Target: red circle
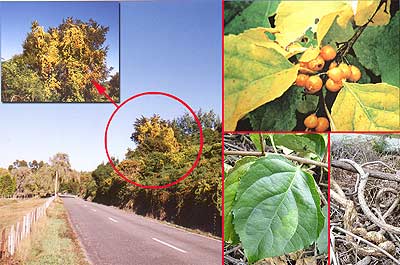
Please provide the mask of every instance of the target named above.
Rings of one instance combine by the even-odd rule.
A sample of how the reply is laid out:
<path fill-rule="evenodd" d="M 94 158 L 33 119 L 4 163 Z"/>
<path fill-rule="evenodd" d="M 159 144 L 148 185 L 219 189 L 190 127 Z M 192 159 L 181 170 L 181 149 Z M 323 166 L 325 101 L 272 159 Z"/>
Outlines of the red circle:
<path fill-rule="evenodd" d="M 120 104 L 114 111 L 111 115 L 107 123 L 105 131 L 105 135 L 104 139 L 106 154 L 109 162 L 112 167 L 116 173 L 126 181 L 137 186 L 142 188 L 157 189 L 161 189 L 173 186 L 183 180 L 190 175 L 198 164 L 199 163 L 203 148 L 203 133 L 201 124 L 199 119 L 191 107 L 185 102 L 179 98 L 173 95 L 167 93 L 161 92 L 146 92 L 137 94 L 127 99 Z M 108 150 L 107 142 L 107 138 L 109 126 L 116 113 L 128 102 L 134 99 L 146 95 L 159 95 L 168 97 L 177 101 L 186 107 L 190 112 L 193 116 L 198 126 L 200 134 L 200 145 L 198 153 L 195 161 L 191 168 L 181 177 L 175 181 L 161 186 L 143 185 L 139 183 L 133 181 L 129 179 L 125 176 L 117 169 L 110 156 Z"/>

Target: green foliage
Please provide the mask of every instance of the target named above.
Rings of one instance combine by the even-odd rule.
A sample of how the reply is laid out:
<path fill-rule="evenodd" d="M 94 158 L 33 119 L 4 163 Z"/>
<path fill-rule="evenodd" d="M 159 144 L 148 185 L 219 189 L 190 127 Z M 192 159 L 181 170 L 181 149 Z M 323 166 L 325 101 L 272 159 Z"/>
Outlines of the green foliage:
<path fill-rule="evenodd" d="M 255 157 L 246 157 L 236 162 L 235 166 L 225 175 L 224 206 L 224 240 L 235 244 L 239 242 L 239 238 L 234 229 L 233 222 L 233 217 L 232 208 L 235 201 L 236 195 L 239 185 L 241 176 L 245 175 L 251 165 L 258 159 Z"/>
<path fill-rule="evenodd" d="M 284 131 L 306 129 L 303 124 L 306 114 L 316 113 L 318 117 L 329 118 L 331 130 L 345 131 L 382 130 L 392 130 L 398 128 L 398 118 L 396 125 L 380 126 L 369 124 L 374 115 L 353 115 L 355 108 L 363 108 L 343 98 L 346 82 L 335 91 L 324 86 L 328 80 L 326 73 L 332 61 L 356 66 L 361 72 L 361 78 L 353 83 L 366 84 L 387 84 L 397 88 L 400 86 L 399 38 L 399 7 L 392 4 L 390 12 L 378 1 L 360 1 L 356 10 L 348 2 L 338 1 L 315 1 L 311 4 L 304 1 L 225 1 L 224 12 L 224 76 L 225 82 L 224 107 L 225 119 L 224 123 L 226 131 L 235 131 L 239 120 L 244 119 L 240 124 L 240 130 L 249 131 Z M 322 85 L 320 91 L 308 91 L 310 83 L 293 92 L 295 78 L 298 73 L 321 76 Z M 389 115 L 398 114 L 398 103 L 395 108 L 380 97 L 370 95 L 367 91 L 362 91 L 367 101 L 362 103 L 374 113 L 374 109 L 390 109 Z M 336 51 L 333 60 L 327 60 L 318 71 L 309 71 L 306 69 L 316 63 L 307 64 L 319 56 L 324 45 L 331 45 Z M 299 91 L 316 94 L 314 96 L 296 96 Z M 366 126 L 351 126 L 352 123 L 368 124 Z M 373 92 L 376 87 L 372 86 L 367 89 Z M 273 56 L 274 51 L 282 57 Z M 393 101 L 399 102 L 398 96 Z"/>
<path fill-rule="evenodd" d="M 388 151 L 388 144 L 385 136 L 376 136 L 372 141 L 372 148 L 375 152 L 379 154 L 383 154 L 387 149 Z"/>
<path fill-rule="evenodd" d="M 338 43 L 342 43 L 347 41 L 353 36 L 354 32 L 354 30 L 351 24 L 347 24 L 344 28 L 337 24 L 337 17 L 334 22 L 330 28 L 322 41 L 322 45 L 330 45 L 335 48 L 340 48 L 336 46 Z"/>
<path fill-rule="evenodd" d="M 289 131 L 293 129 L 296 125 L 296 114 L 297 104 L 300 104 L 303 100 L 303 92 L 299 87 L 293 86 L 280 97 L 271 102 L 265 104 L 249 113 L 248 116 L 253 129 L 259 131 Z M 283 116 L 286 119 L 282 119 Z"/>
<path fill-rule="evenodd" d="M 15 193 L 16 189 L 16 180 L 9 174 L 7 170 L 0 169 L 0 196 L 11 196 Z"/>
<path fill-rule="evenodd" d="M 278 5 L 280 1 L 275 0 L 273 1 L 254 1 L 247 7 L 241 3 L 245 1 L 234 3 L 225 2 L 225 6 L 226 4 L 225 10 L 227 13 L 224 18 L 228 19 L 229 13 L 233 13 L 236 9 L 237 14 L 226 24 L 224 30 L 224 34 L 238 34 L 250 28 L 263 27 L 267 28 L 271 27 L 268 17 L 269 17 L 275 14 Z M 240 7 L 246 7 L 243 9 Z"/>
<path fill-rule="evenodd" d="M 33 22 L 31 28 L 23 44 L 23 53 L 3 63 L 2 80 L 2 99 L 7 102 L 20 101 L 52 102 L 56 101 L 60 102 L 105 101 L 91 84 L 92 79 L 105 84 L 109 89 L 109 93 L 115 100 L 119 101 L 119 75 L 109 76 L 110 69 L 106 66 L 106 59 L 108 47 L 104 45 L 109 28 L 98 24 L 96 21 L 90 19 L 87 23 L 77 19 L 67 18 L 57 27 L 50 28 L 46 31 L 37 21 Z"/>
<path fill-rule="evenodd" d="M 92 178 L 95 182 L 96 189 L 94 192 L 92 185 L 80 193 L 94 195 L 93 200 L 103 203 L 117 206 L 131 208 L 137 213 L 167 220 L 185 226 L 204 230 L 219 235 L 221 234 L 221 208 L 222 204 L 221 161 L 221 136 L 219 119 L 213 111 L 207 112 L 197 111 L 198 116 L 203 126 L 204 140 L 203 153 L 199 163 L 190 176 L 183 181 L 169 188 L 160 190 L 143 189 L 127 183 L 114 173 L 110 164 L 100 164 L 92 174 Z M 186 114 L 171 121 L 166 121 L 155 115 L 149 118 L 142 117 L 136 121 L 131 139 L 137 143 L 136 148 L 128 151 L 124 160 L 114 162 L 119 171 L 131 180 L 144 185 L 164 185 L 178 179 L 194 164 L 199 148 L 199 132 L 195 120 L 190 114 Z M 172 130 L 173 134 L 170 135 L 174 146 L 177 145 L 177 149 L 170 148 L 166 136 L 160 137 L 166 130 L 169 134 Z"/>
<path fill-rule="evenodd" d="M 398 41 L 400 37 L 399 28 L 400 12 L 396 12 L 398 13 L 391 19 L 390 23 L 386 26 L 368 27 L 363 33 L 354 45 L 354 50 L 360 62 L 367 68 L 373 71 L 375 75 L 381 76 L 383 82 L 399 87 L 400 85 L 400 79 L 399 74 L 400 70 L 399 51 Z"/>
<path fill-rule="evenodd" d="M 303 113 L 308 113 L 315 110 L 318 104 L 319 97 L 314 95 L 308 95 L 303 92 L 302 88 L 295 86 L 291 86 L 282 96 L 268 103 L 267 103 L 252 111 L 247 116 L 250 121 L 253 130 L 260 131 L 290 131 L 294 129 L 297 121 L 296 116 L 296 111 Z M 285 120 L 281 118 L 285 116 Z"/>
<path fill-rule="evenodd" d="M 320 161 L 323 159 L 326 153 L 327 148 L 326 144 L 322 135 L 316 134 L 305 134 L 301 135 L 287 134 L 274 134 L 273 136 L 274 142 L 276 146 L 283 146 L 286 148 L 290 149 L 303 156 L 311 154 L 317 155 Z"/>
<path fill-rule="evenodd" d="M 37 72 L 31 69 L 25 62 L 23 56 L 16 56 L 11 59 L 2 63 L 2 76 L 1 80 L 2 82 L 1 86 L 2 92 L 2 100 L 11 102 L 16 101 L 42 101 L 45 99 L 44 88 L 44 84 Z"/>
<path fill-rule="evenodd" d="M 326 205 L 322 208 L 322 212 L 324 216 L 324 225 L 322 230 L 321 231 L 317 241 L 317 245 L 319 253 L 323 253 L 327 254 L 328 252 L 328 220 L 329 216 L 328 209 L 328 205 Z"/>
<path fill-rule="evenodd" d="M 237 169 L 248 168 L 239 173 L 239 184 L 233 201 L 231 199 L 234 229 L 239 236 L 246 255 L 251 263 L 264 258 L 277 256 L 303 249 L 316 241 L 323 227 L 324 221 L 320 206 L 320 201 L 315 182 L 312 176 L 299 168 L 294 166 L 287 160 L 277 155 L 272 155 L 248 162 Z M 234 174 L 235 168 L 229 174 Z"/>
<path fill-rule="evenodd" d="M 15 196 L 32 195 L 44 197 L 54 193 L 56 172 L 58 172 L 59 177 L 58 182 L 58 192 L 67 192 L 75 194 L 79 194 L 81 188 L 80 184 L 82 172 L 78 172 L 72 169 L 69 160 L 68 154 L 62 153 L 56 153 L 50 160 L 50 164 L 40 161 L 34 160 L 27 162 L 24 160 L 17 160 L 9 166 L 8 171 L 15 182 Z"/>

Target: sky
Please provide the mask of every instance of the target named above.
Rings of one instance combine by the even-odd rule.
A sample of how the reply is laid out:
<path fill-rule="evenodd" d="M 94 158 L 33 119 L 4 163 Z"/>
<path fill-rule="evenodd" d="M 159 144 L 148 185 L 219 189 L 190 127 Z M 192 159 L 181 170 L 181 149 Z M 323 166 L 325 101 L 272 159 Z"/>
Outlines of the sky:
<path fill-rule="evenodd" d="M 182 99 L 193 109 L 213 110 L 220 116 L 222 109 L 222 38 L 221 27 L 222 19 L 221 2 L 213 0 L 196 1 L 146 2 L 121 2 L 121 97 L 122 101 L 138 93 L 149 91 L 160 91 L 172 94 Z M 100 164 L 107 161 L 104 145 L 104 134 L 106 123 L 116 106 L 110 104 L 30 104 L 0 104 L 0 167 L 6 167 L 18 158 L 30 161 L 34 159 L 48 161 L 51 156 L 58 152 L 69 153 L 72 167 L 78 170 L 92 171 Z M 135 119 L 142 115 L 149 116 L 154 113 L 160 114 L 162 118 L 170 119 L 182 115 L 186 109 L 170 99 L 153 96 L 147 96 L 130 102 L 117 113 L 110 126 L 109 138 L 111 155 L 122 156 L 128 147 L 134 147 L 129 139 Z M 9 33 L 1 32 L 2 38 Z M 5 13 L 2 4 L 1 14 Z"/>
<path fill-rule="evenodd" d="M 17 54 L 22 53 L 22 45 L 30 29 L 32 21 L 37 20 L 42 27 L 47 30 L 51 27 L 55 27 L 62 23 L 62 20 L 68 17 L 72 17 L 84 21 L 88 21 L 91 17 L 101 25 L 109 27 L 109 31 L 106 36 L 105 46 L 109 46 L 109 50 L 107 58 L 107 65 L 114 68 L 113 72 L 117 71 L 119 66 L 119 6 L 118 2 L 6 2 L 2 2 L 0 8 L 1 14 L 0 19 L 2 36 L 1 41 L 1 57 L 6 60 Z"/>

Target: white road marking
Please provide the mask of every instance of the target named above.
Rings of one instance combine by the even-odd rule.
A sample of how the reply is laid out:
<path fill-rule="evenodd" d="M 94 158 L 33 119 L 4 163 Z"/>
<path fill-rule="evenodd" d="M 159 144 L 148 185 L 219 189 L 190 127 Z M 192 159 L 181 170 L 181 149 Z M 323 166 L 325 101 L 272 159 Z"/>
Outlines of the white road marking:
<path fill-rule="evenodd" d="M 168 243 L 162 241 L 156 238 L 152 238 L 153 240 L 158 242 L 169 247 L 174 249 L 183 253 L 187 253 L 187 251 L 183 250 Z"/>
<path fill-rule="evenodd" d="M 118 222 L 118 221 L 110 217 L 108 217 L 108 219 L 116 223 Z"/>
<path fill-rule="evenodd" d="M 90 209 L 94 212 L 96 212 L 96 210 L 94 209 Z"/>

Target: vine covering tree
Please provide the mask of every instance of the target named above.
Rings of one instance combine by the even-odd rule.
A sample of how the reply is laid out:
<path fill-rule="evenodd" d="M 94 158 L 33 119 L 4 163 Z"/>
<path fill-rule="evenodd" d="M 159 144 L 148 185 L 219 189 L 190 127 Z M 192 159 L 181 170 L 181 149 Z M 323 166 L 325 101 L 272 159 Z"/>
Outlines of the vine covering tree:
<path fill-rule="evenodd" d="M 114 100 L 119 101 L 119 73 L 111 75 L 112 68 L 107 67 L 106 62 L 107 53 L 109 48 L 105 45 L 106 35 L 110 28 L 101 25 L 91 19 L 87 22 L 69 17 L 62 22 L 58 27 L 50 27 L 47 31 L 36 21 L 32 22 L 31 29 L 23 44 L 23 52 L 2 63 L 2 102 L 26 101 L 31 102 L 93 102 L 104 101 L 90 83 L 93 79 L 104 84 L 109 89 L 108 93 Z"/>

